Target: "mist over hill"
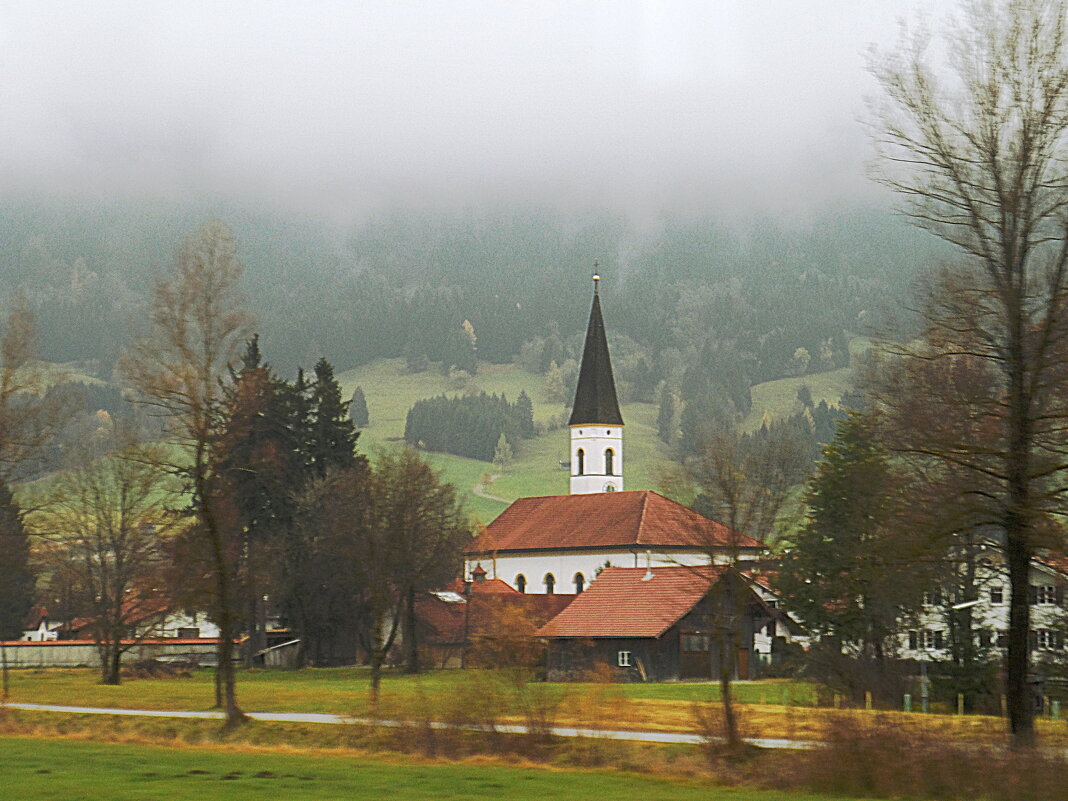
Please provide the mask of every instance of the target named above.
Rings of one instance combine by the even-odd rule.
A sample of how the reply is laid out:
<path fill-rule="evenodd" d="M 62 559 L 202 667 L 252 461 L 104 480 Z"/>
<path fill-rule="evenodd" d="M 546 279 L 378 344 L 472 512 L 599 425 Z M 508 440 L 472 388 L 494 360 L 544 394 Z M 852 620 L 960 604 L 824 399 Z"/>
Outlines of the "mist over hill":
<path fill-rule="evenodd" d="M 170 264 L 181 241 L 213 216 L 236 230 L 249 305 L 258 317 L 266 357 L 283 374 L 324 355 L 342 370 L 382 357 L 404 356 L 449 368 L 471 357 L 500 364 L 522 359 L 539 371 L 574 358 L 587 312 L 594 261 L 603 275 L 602 292 L 622 381 L 641 394 L 693 364 L 737 368 L 753 382 L 828 369 L 848 363 L 846 336 L 863 332 L 884 309 L 900 305 L 915 271 L 939 256 L 928 242 L 888 212 L 860 208 L 825 214 L 810 224 L 791 226 L 764 218 L 731 225 L 706 217 L 663 217 L 658 226 L 638 228 L 620 215 L 592 212 L 577 216 L 547 209 L 516 208 L 477 212 L 395 212 L 345 228 L 308 218 L 283 217 L 234 204 L 169 205 L 165 203 L 32 201 L 22 198 L 0 208 L 0 296 L 24 292 L 38 318 L 42 356 L 53 361 L 93 361 L 104 378 L 137 322 L 153 276 Z M 466 319 L 474 329 L 473 343 L 461 327 Z"/>

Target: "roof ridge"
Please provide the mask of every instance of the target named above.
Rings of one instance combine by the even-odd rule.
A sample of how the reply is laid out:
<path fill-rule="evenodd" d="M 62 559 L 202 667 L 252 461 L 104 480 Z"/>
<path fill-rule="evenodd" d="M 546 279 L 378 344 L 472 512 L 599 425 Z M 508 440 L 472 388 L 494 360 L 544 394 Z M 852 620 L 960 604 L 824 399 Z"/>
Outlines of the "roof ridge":
<path fill-rule="evenodd" d="M 638 525 L 638 531 L 636 539 L 636 544 L 645 544 L 643 541 L 644 529 L 649 496 L 649 490 L 642 491 L 641 510 Z"/>

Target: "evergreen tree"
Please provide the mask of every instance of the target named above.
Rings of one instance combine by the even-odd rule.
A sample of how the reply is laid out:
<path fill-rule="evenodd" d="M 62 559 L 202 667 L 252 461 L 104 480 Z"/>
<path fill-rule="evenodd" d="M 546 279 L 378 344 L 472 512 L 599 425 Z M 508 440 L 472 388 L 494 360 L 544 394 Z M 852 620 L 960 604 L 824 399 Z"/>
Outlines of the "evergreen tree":
<path fill-rule="evenodd" d="M 349 417 L 357 428 L 363 428 L 369 426 L 369 413 L 364 392 L 360 386 L 357 386 L 354 391 L 349 406 Z"/>
<path fill-rule="evenodd" d="M 340 387 L 334 375 L 333 368 L 325 358 L 320 359 L 315 366 L 315 380 L 311 387 L 311 423 L 309 431 L 310 463 L 314 472 L 322 478 L 330 467 L 345 469 L 355 465 L 355 450 L 358 434 L 342 399 Z"/>
<path fill-rule="evenodd" d="M 532 438 L 536 432 L 534 422 L 534 418 L 532 401 L 525 391 L 521 391 L 514 405 L 515 410 L 514 415 L 519 436 L 523 438 Z"/>
<path fill-rule="evenodd" d="M 657 427 L 659 439 L 668 444 L 672 444 L 675 436 L 675 428 L 676 408 L 674 392 L 666 385 L 662 387 L 657 418 Z"/>
<path fill-rule="evenodd" d="M 836 439 L 826 450 L 823 459 L 804 496 L 809 510 L 808 522 L 792 540 L 780 563 L 777 582 L 791 610 L 804 620 L 814 638 L 828 637 L 840 647 L 849 648 L 870 659 L 882 661 L 893 655 L 901 615 L 915 608 L 930 580 L 929 560 L 924 560 L 923 544 L 902 531 L 896 501 L 910 496 L 899 472 L 894 469 L 869 420 L 859 415 L 841 421 Z"/>
<path fill-rule="evenodd" d="M 20 639 L 22 632 L 23 620 L 31 608 L 34 600 L 35 579 L 29 569 L 29 538 L 23 526 L 21 511 L 6 484 L 0 482 L 0 639 Z"/>

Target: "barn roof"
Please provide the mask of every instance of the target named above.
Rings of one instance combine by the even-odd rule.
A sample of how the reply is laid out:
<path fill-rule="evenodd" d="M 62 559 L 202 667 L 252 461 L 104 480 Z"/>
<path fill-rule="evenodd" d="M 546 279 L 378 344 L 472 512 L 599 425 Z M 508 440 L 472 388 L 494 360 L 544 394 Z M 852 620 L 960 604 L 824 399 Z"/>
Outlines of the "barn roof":
<path fill-rule="evenodd" d="M 679 566 L 653 569 L 609 567 L 604 569 L 589 586 L 555 617 L 539 629 L 536 636 L 550 638 L 659 637 L 694 607 L 729 568 L 721 566 L 685 567 Z"/>
<path fill-rule="evenodd" d="M 518 499 L 464 549 L 468 555 L 514 551 L 619 548 L 675 547 L 697 549 L 737 547 L 747 549 L 761 547 L 757 541 L 652 491 L 642 491 L 548 496 Z"/>

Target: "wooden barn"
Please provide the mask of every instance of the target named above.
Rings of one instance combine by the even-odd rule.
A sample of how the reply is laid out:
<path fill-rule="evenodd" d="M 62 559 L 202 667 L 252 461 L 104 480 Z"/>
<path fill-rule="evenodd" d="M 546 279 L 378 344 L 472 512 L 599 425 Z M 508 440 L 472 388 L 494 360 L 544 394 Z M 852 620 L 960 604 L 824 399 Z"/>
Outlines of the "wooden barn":
<path fill-rule="evenodd" d="M 719 650 L 724 630 L 733 630 L 735 647 L 733 659 L 734 678 L 747 679 L 755 676 L 754 638 L 773 625 L 778 613 L 764 602 L 749 579 L 732 567 L 707 565 L 698 567 L 606 568 L 563 611 L 539 629 L 536 635 L 548 641 L 548 680 L 573 680 L 593 669 L 609 666 L 622 681 L 666 681 L 682 679 L 709 679 L 718 676 Z"/>

